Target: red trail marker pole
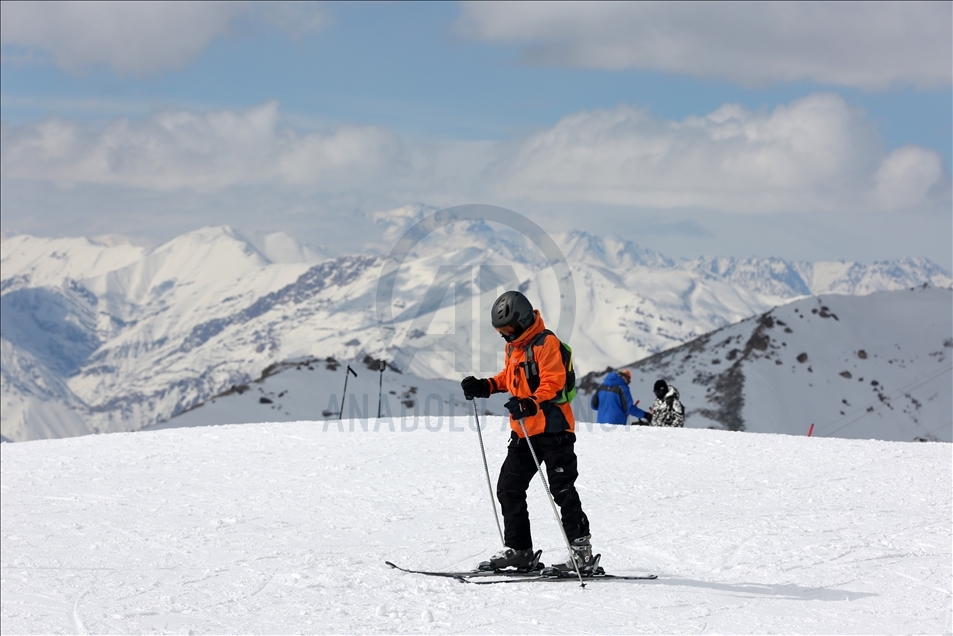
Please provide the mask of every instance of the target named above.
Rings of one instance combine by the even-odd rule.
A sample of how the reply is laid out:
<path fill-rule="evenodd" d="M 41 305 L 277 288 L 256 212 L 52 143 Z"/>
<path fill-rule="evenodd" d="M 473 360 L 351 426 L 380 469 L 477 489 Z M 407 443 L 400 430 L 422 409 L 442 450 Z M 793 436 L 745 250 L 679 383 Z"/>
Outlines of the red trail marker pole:
<path fill-rule="evenodd" d="M 809 428 L 809 430 L 807 436 L 810 437 L 811 437 L 814 429 L 814 424 L 812 423 Z"/>

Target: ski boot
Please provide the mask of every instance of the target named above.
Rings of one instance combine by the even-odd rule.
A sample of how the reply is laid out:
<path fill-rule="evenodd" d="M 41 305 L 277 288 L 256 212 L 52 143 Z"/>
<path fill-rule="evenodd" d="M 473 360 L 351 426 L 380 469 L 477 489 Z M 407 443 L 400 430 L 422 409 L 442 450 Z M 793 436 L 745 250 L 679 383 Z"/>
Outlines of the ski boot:
<path fill-rule="evenodd" d="M 497 571 L 511 568 L 521 572 L 529 572 L 541 567 L 539 563 L 539 559 L 541 555 L 541 551 L 534 552 L 532 548 L 520 550 L 505 547 L 486 561 L 480 562 L 477 569 L 480 571 Z"/>
<path fill-rule="evenodd" d="M 570 557 L 566 562 L 553 565 L 542 569 L 541 574 L 545 576 L 558 577 L 573 576 L 576 572 L 576 565 L 578 565 L 579 573 L 584 577 L 589 577 L 604 574 L 604 570 L 599 565 L 600 555 L 593 555 L 590 536 L 586 535 L 571 541 L 571 548 Z"/>

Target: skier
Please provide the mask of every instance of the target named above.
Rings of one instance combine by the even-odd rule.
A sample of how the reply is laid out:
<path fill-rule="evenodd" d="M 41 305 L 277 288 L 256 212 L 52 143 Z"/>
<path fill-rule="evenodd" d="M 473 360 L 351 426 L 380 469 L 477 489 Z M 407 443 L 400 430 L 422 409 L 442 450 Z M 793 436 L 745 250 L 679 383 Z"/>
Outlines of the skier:
<path fill-rule="evenodd" d="M 601 423 L 625 425 L 629 414 L 640 420 L 647 414 L 633 402 L 629 387 L 631 380 L 631 372 L 625 368 L 608 374 L 591 399 L 591 407 L 597 410 L 597 422 Z"/>
<path fill-rule="evenodd" d="M 542 317 L 523 294 L 517 291 L 507 291 L 497 299 L 491 309 L 491 323 L 505 341 L 506 362 L 503 371 L 491 378 L 466 377 L 461 383 L 466 399 L 487 398 L 492 394 L 509 391 L 511 396 L 505 405 L 511 416 L 511 433 L 506 456 L 501 468 L 497 486 L 497 497 L 501 505 L 504 522 L 504 548 L 478 567 L 485 570 L 497 570 L 505 568 L 532 569 L 536 564 L 527 505 L 527 488 L 537 469 L 529 447 L 530 442 L 538 459 L 545 467 L 553 499 L 560 508 L 562 524 L 571 547 L 570 557 L 566 562 L 551 567 L 562 572 L 575 571 L 574 559 L 582 574 L 591 573 L 594 564 L 588 520 L 574 485 L 577 477 L 577 458 L 574 452 L 574 417 L 569 401 L 559 400 L 566 381 L 566 369 L 562 360 L 560 341 L 550 331 L 540 338 L 545 329 Z M 528 361 L 527 349 L 531 349 L 536 362 Z M 529 439 L 524 437 L 519 421 L 524 423 Z"/>
<path fill-rule="evenodd" d="M 645 419 L 653 426 L 684 427 L 684 408 L 679 399 L 679 394 L 676 388 L 669 385 L 661 378 L 654 384 L 653 391 L 657 398 Z"/>

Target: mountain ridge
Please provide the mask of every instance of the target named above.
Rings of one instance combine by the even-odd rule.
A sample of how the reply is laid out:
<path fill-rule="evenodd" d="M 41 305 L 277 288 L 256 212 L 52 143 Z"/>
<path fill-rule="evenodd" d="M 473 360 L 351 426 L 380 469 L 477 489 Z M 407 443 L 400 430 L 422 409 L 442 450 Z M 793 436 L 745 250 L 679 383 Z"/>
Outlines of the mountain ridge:
<path fill-rule="evenodd" d="M 520 286 L 554 326 L 561 307 L 560 293 L 546 257 L 523 235 L 476 222 L 441 228 L 416 245 L 401 266 L 391 305 L 397 312 L 387 335 L 378 322 L 377 278 L 384 259 L 372 253 L 311 262 L 294 256 L 275 263 L 238 230 L 225 226 L 202 228 L 150 249 L 119 240 L 47 239 L 18 235 L 3 240 L 3 435 L 11 440 L 44 437 L 45 418 L 59 432 L 72 420 L 78 432 L 133 430 L 165 420 L 235 384 L 249 381 L 271 364 L 298 357 L 407 359 L 411 372 L 423 378 L 457 377 L 463 367 L 487 372 L 495 368 L 500 344 L 480 325 L 500 288 Z M 584 366 L 599 368 L 656 353 L 798 297 L 807 285 L 789 281 L 784 273 L 807 269 L 776 259 L 725 259 L 678 263 L 630 242 L 576 232 L 553 236 L 568 260 L 576 290 L 575 329 L 568 337 Z M 842 276 L 826 265 L 812 268 L 813 278 L 851 293 L 916 284 L 951 285 L 950 275 L 923 258 L 877 265 L 839 264 Z M 308 253 L 280 238 L 284 255 Z M 58 399 L 57 416 L 40 413 Z"/>

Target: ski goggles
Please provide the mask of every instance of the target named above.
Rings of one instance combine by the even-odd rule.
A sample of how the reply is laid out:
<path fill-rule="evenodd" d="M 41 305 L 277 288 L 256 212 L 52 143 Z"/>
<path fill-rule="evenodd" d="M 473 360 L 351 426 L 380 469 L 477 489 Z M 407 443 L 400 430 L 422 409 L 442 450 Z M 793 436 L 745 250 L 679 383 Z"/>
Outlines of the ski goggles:
<path fill-rule="evenodd" d="M 495 328 L 498 333 L 504 336 L 512 336 L 515 332 L 515 326 L 511 325 L 504 325 L 506 326 L 497 327 Z"/>

